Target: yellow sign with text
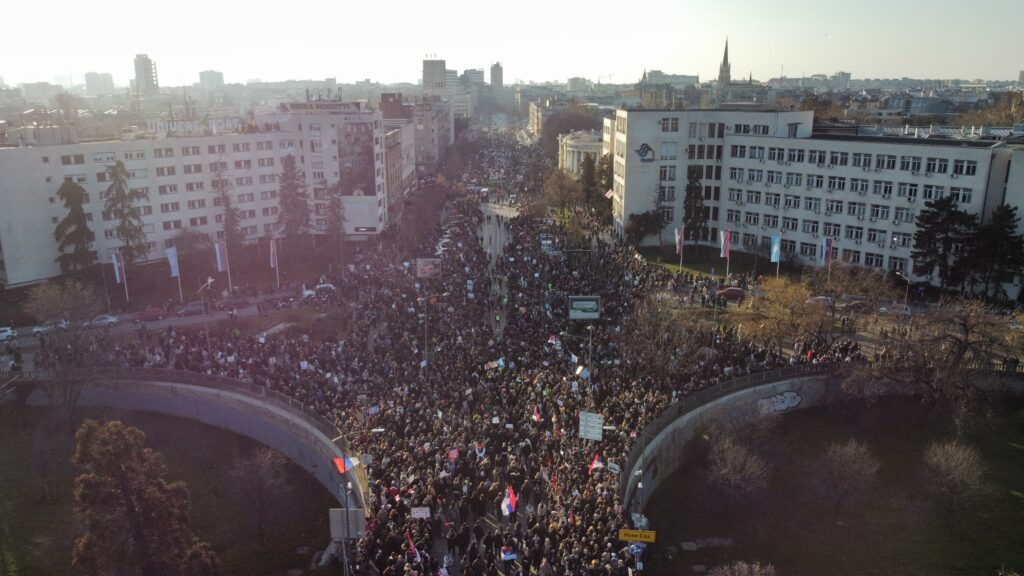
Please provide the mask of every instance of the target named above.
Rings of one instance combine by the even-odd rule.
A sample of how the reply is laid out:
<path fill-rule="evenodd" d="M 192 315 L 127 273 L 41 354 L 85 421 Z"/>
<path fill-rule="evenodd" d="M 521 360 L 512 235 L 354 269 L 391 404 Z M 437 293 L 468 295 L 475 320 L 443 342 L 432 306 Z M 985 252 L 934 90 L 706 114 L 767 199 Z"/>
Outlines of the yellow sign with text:
<path fill-rule="evenodd" d="M 622 541 L 630 541 L 650 543 L 654 543 L 656 539 L 656 531 L 639 530 L 619 529 L 618 539 Z"/>

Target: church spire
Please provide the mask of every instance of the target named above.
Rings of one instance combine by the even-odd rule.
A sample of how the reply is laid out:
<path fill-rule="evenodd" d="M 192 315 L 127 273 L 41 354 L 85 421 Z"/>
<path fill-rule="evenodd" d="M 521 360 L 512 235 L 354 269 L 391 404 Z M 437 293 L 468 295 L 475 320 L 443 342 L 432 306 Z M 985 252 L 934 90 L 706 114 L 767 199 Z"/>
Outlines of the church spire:
<path fill-rule="evenodd" d="M 718 80 L 719 84 L 723 86 L 728 85 L 731 81 L 731 66 L 729 62 L 728 49 L 728 37 L 726 41 L 724 54 L 720 69 Z"/>

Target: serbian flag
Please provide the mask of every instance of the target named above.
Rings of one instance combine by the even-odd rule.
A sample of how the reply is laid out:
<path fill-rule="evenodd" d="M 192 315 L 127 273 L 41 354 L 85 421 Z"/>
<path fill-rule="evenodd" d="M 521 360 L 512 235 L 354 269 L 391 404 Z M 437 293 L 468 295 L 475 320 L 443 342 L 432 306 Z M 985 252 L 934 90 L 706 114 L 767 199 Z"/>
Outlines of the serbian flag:
<path fill-rule="evenodd" d="M 822 243 L 822 253 L 821 260 L 823 266 L 830 266 L 832 259 L 832 254 L 833 238 L 823 238 Z"/>
<path fill-rule="evenodd" d="M 122 284 L 125 279 L 125 274 L 123 256 L 121 250 L 116 250 L 111 255 L 112 262 L 114 270 L 116 282 L 118 284 Z"/>
<path fill-rule="evenodd" d="M 684 244 L 684 240 L 685 226 L 681 225 L 676 231 L 676 252 L 679 256 L 683 254 Z"/>
<path fill-rule="evenodd" d="M 226 241 L 220 241 L 215 243 L 215 251 L 217 270 L 219 272 L 225 272 L 230 270 Z"/>
<path fill-rule="evenodd" d="M 538 423 L 543 421 L 543 418 L 539 409 L 537 405 L 536 404 L 533 408 L 533 412 L 532 417 L 533 421 Z"/>
<path fill-rule="evenodd" d="M 720 257 L 725 258 L 729 258 L 730 256 L 731 234 L 730 230 L 724 230 L 719 232 L 720 238 Z"/>
<path fill-rule="evenodd" d="M 277 246 L 276 238 L 271 238 L 269 251 L 270 251 L 270 269 L 276 269 L 278 265 L 278 261 Z"/>
<path fill-rule="evenodd" d="M 349 470 L 353 468 L 360 463 L 359 459 L 353 455 L 352 457 L 344 456 L 346 457 L 334 458 L 333 461 L 339 473 L 343 475 Z"/>
<path fill-rule="evenodd" d="M 588 473 L 592 474 L 595 469 L 600 468 L 604 468 L 604 465 L 598 453 L 595 453 L 593 460 L 588 468 Z"/>
<path fill-rule="evenodd" d="M 413 556 L 415 564 L 422 562 L 422 558 L 413 541 L 410 534 L 407 532 L 407 541 L 409 548 L 409 554 Z"/>
<path fill-rule="evenodd" d="M 501 508 L 504 515 L 508 516 L 516 510 L 517 504 L 517 498 L 511 486 L 508 486 L 502 504 Z"/>

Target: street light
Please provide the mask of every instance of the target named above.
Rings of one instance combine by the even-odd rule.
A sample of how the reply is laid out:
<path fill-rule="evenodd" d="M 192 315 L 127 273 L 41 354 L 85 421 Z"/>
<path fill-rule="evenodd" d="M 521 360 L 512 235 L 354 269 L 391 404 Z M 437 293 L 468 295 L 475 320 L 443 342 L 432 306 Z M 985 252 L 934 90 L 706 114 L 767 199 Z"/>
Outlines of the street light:
<path fill-rule="evenodd" d="M 906 283 L 904 305 L 904 316 L 909 311 L 908 302 L 909 293 L 909 289 L 912 283 L 910 279 L 900 272 L 896 271 L 896 275 L 903 279 Z"/>
<path fill-rule="evenodd" d="M 429 334 L 428 330 L 429 322 L 429 314 L 424 310 L 424 353 L 423 360 L 424 376 L 427 376 L 429 368 Z M 437 300 L 442 298 L 446 298 L 450 293 L 446 292 L 445 293 L 420 297 L 416 300 L 418 304 L 428 303 L 429 304 L 436 304 Z"/>

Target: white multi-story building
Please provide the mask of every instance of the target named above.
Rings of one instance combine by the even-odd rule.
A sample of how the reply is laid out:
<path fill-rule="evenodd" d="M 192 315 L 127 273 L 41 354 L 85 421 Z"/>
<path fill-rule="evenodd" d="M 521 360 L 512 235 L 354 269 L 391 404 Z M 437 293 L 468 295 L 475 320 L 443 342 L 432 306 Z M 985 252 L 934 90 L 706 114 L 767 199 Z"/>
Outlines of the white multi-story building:
<path fill-rule="evenodd" d="M 813 266 L 822 263 L 822 238 L 831 238 L 834 261 L 899 272 L 917 280 L 911 256 L 916 218 L 925 202 L 953 194 L 965 210 L 984 219 L 1004 200 L 1012 205 L 1024 204 L 1024 172 L 1015 164 L 1009 174 L 1011 151 L 1002 141 L 970 139 L 960 140 L 814 134 L 812 112 L 697 110 L 688 111 L 620 110 L 606 123 L 604 149 L 614 157 L 613 217 L 616 230 L 622 233 L 629 216 L 661 206 L 668 216 L 667 230 L 680 226 L 689 168 L 699 170 L 710 232 L 703 242 L 717 242 L 719 230 L 729 230 L 734 250 L 767 252 L 773 235 L 780 235 L 783 255 Z"/>
<path fill-rule="evenodd" d="M 277 232 L 279 181 L 283 157 L 293 155 L 305 176 L 311 205 L 313 233 L 326 231 L 327 189 L 340 185 L 346 212 L 346 232 L 357 239 L 383 231 L 389 225 L 384 153 L 384 133 L 381 113 L 357 103 L 317 101 L 282 105 L 280 113 L 257 118 L 247 131 L 183 137 L 150 134 L 144 139 L 74 143 L 0 149 L 0 283 L 14 287 L 59 275 L 54 227 L 67 213 L 56 193 L 64 179 L 78 182 L 87 192 L 86 214 L 96 237 L 94 247 L 101 261 L 110 262 L 110 254 L 122 244 L 116 234 L 116 222 L 103 212 L 104 195 L 109 185 L 106 168 L 119 160 L 127 167 L 130 187 L 145 190 L 150 199 L 140 205 L 150 250 L 147 260 L 159 260 L 181 231 L 189 228 L 215 239 L 223 234 L 222 214 L 212 181 L 218 171 L 229 182 L 235 206 L 241 211 L 241 232 L 249 243 L 264 240 Z M 187 127 L 174 125 L 175 133 L 188 133 Z"/>

